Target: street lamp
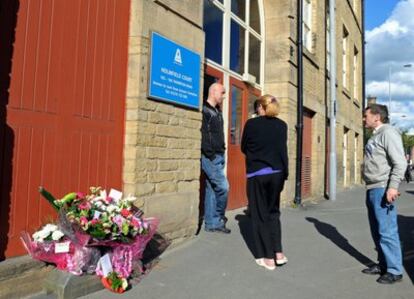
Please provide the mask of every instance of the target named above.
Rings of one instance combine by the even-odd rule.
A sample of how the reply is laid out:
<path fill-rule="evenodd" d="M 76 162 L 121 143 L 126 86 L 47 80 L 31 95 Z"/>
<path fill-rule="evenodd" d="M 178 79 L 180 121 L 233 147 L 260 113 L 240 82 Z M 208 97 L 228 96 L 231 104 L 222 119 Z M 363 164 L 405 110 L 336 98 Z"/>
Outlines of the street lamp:
<path fill-rule="evenodd" d="M 391 79 L 392 67 L 390 64 L 389 69 L 388 83 L 389 87 L 389 99 L 388 110 L 389 118 L 391 119 L 391 88 Z M 408 68 L 412 67 L 412 64 L 407 64 L 403 65 L 404 68 Z"/>

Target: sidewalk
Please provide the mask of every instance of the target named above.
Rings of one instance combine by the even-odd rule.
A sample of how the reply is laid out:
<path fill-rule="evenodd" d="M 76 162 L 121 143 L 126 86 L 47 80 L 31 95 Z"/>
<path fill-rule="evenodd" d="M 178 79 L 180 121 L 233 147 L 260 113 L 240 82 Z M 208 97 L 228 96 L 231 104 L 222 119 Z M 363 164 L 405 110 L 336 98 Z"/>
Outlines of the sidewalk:
<path fill-rule="evenodd" d="M 289 259 L 288 264 L 273 271 L 269 271 L 256 265 L 246 243 L 250 244 L 248 235 L 249 227 L 249 219 L 239 210 L 230 212 L 228 226 L 232 231 L 231 235 L 201 232 L 195 239 L 180 247 L 172 250 L 163 255 L 158 265 L 137 285 L 120 297 L 153 299 L 168 298 L 187 299 L 233 299 L 300 298 L 313 299 L 334 298 L 338 299 L 361 298 L 365 299 L 414 298 L 414 183 L 407 184 L 403 183 L 398 207 L 400 231 L 403 243 L 405 272 L 403 281 L 393 285 L 381 285 L 376 282 L 377 276 L 362 275 L 361 270 L 376 257 L 369 231 L 364 202 L 364 189 L 358 188 L 338 194 L 336 202 L 325 201 L 316 205 L 310 205 L 302 209 L 285 208 L 282 212 L 284 250 Z M 119 297 L 105 290 L 82 298 L 112 298 Z"/>

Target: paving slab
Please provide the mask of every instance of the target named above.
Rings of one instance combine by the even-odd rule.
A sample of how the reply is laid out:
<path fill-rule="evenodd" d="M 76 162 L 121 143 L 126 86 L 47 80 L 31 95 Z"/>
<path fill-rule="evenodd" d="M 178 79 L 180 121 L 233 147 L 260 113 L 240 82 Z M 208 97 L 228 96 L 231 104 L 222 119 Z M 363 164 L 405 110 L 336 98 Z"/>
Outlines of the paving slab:
<path fill-rule="evenodd" d="M 361 298 L 365 299 L 414 298 L 414 183 L 402 185 L 398 208 L 401 240 L 403 244 L 405 273 L 403 281 L 393 285 L 381 285 L 376 282 L 377 276 L 364 275 L 360 272 L 365 266 L 375 260 L 376 255 L 370 235 L 365 205 L 365 188 L 356 188 L 338 193 L 336 202 L 324 201 L 317 204 L 308 204 L 301 208 L 286 208 L 282 210 L 283 240 L 284 250 L 289 259 L 288 264 L 273 271 L 257 266 L 251 253 L 250 219 L 241 210 L 230 211 L 228 226 L 233 232 L 229 235 L 201 231 L 199 235 L 184 245 L 164 253 L 156 267 L 130 290 L 122 295 L 117 295 L 104 290 L 82 297 L 92 299 L 121 298 L 135 298 L 158 299 L 163 298 L 196 299 L 252 299 L 299 298 L 314 299 L 334 298 L 338 299 Z"/>

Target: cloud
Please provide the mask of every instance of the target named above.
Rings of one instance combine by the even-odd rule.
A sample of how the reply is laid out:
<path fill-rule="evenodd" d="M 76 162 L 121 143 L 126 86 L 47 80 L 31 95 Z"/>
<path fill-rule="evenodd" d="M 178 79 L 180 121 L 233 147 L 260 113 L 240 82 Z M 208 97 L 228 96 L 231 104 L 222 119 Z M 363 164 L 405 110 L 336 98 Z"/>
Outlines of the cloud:
<path fill-rule="evenodd" d="M 391 97 L 392 101 L 391 110 L 391 121 L 403 129 L 414 131 L 414 37 L 414 18 L 412 13 L 414 10 L 414 0 L 402 0 L 398 2 L 391 15 L 383 24 L 371 30 L 366 32 L 366 94 L 378 97 L 378 103 L 388 104 L 389 100 L 389 81 L 391 81 Z M 412 64 L 410 68 L 403 67 L 408 64 Z"/>

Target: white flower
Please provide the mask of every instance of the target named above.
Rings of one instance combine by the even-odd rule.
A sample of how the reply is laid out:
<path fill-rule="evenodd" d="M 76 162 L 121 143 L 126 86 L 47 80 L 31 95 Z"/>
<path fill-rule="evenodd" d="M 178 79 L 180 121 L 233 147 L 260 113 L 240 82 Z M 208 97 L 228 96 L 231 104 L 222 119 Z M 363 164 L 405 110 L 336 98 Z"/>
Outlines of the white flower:
<path fill-rule="evenodd" d="M 46 224 L 43 229 L 44 230 L 49 231 L 47 232 L 52 232 L 57 230 L 59 228 L 56 225 L 52 224 Z"/>
<path fill-rule="evenodd" d="M 127 289 L 128 285 L 128 283 L 126 279 L 124 278 L 122 278 L 122 287 L 125 291 Z"/>
<path fill-rule="evenodd" d="M 39 242 L 43 242 L 43 240 L 47 238 L 50 234 L 50 231 L 48 230 L 43 229 L 41 230 L 40 230 L 34 233 L 32 236 L 34 240 Z"/>
<path fill-rule="evenodd" d="M 116 209 L 117 211 L 117 206 L 111 204 L 111 205 L 108 206 L 107 209 L 106 209 L 109 214 L 112 214 Z"/>
<path fill-rule="evenodd" d="M 53 232 L 52 235 L 52 239 L 56 241 L 62 238 L 64 235 L 61 231 L 57 230 Z"/>
<path fill-rule="evenodd" d="M 100 193 L 100 197 L 104 199 L 107 198 L 107 194 L 106 190 L 101 190 Z"/>
<path fill-rule="evenodd" d="M 128 202 L 133 202 L 137 200 L 138 199 L 134 196 L 130 194 L 125 198 L 123 199 Z"/>
<path fill-rule="evenodd" d="M 98 208 L 102 208 L 103 204 L 104 205 L 102 201 L 98 201 L 93 204 Z"/>

